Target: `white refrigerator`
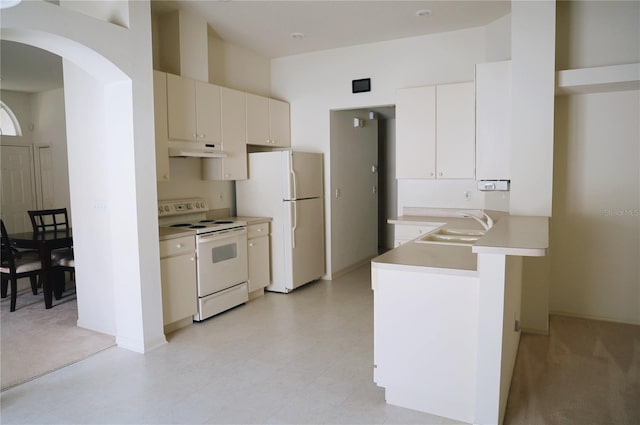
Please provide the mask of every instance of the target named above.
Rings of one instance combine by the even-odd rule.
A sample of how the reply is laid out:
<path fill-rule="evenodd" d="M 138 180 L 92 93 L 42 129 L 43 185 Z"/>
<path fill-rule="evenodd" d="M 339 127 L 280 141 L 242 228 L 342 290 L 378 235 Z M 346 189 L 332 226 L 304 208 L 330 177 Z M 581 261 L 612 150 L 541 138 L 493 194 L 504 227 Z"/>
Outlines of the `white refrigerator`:
<path fill-rule="evenodd" d="M 323 154 L 283 150 L 281 151 L 257 152 L 248 154 L 248 180 L 236 181 L 236 196 L 237 214 L 241 216 L 271 217 L 271 283 L 266 290 L 287 293 L 304 284 L 318 279 L 324 275 L 325 266 L 323 188 Z"/>

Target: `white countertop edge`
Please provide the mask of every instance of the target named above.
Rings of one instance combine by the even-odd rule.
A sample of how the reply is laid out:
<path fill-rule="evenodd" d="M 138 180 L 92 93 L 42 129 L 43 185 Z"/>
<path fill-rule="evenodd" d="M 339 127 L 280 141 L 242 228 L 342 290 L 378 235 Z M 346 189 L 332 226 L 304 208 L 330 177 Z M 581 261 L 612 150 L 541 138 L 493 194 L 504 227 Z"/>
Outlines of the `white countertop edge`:
<path fill-rule="evenodd" d="M 540 257 L 546 256 L 546 249 L 542 248 L 533 248 L 495 247 L 472 245 L 472 252 L 478 254 L 491 254 L 506 255 L 517 256 Z"/>
<path fill-rule="evenodd" d="M 416 225 L 425 226 L 442 226 L 447 224 L 447 222 L 430 221 L 426 221 L 418 217 L 412 218 L 404 218 L 407 216 L 402 216 L 395 219 L 388 219 L 386 223 L 391 224 Z"/>
<path fill-rule="evenodd" d="M 372 268 L 392 270 L 405 271 L 424 273 L 445 275 L 449 275 L 471 277 L 479 277 L 477 270 L 468 270 L 458 269 L 440 268 L 424 266 L 386 263 L 380 263 L 371 261 Z"/>

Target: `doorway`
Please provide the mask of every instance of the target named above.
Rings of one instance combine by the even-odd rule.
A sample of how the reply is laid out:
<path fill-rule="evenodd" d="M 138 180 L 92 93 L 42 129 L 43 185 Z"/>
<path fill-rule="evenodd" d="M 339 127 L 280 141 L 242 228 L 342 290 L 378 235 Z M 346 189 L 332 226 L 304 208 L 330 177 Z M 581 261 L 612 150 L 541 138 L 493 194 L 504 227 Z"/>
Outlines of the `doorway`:
<path fill-rule="evenodd" d="M 364 109 L 337 110 L 330 112 L 330 169 L 331 181 L 329 190 L 331 195 L 330 217 L 331 225 L 331 276 L 336 277 L 361 265 L 381 253 L 393 247 L 393 234 L 389 235 L 387 218 L 394 215 L 396 207 L 395 160 L 393 155 L 395 143 L 395 106 L 381 106 Z"/>

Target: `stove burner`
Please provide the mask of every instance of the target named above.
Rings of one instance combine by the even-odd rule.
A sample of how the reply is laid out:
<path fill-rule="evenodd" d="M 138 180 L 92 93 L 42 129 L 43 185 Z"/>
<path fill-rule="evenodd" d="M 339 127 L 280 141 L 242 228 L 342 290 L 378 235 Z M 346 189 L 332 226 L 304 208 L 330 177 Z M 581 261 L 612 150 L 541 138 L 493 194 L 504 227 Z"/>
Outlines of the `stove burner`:
<path fill-rule="evenodd" d="M 169 227 L 190 227 L 191 225 L 192 224 L 184 223 L 177 223 L 179 224 L 174 224 Z"/>
<path fill-rule="evenodd" d="M 202 225 L 191 225 L 190 228 L 196 229 L 205 228 L 208 226 Z"/>

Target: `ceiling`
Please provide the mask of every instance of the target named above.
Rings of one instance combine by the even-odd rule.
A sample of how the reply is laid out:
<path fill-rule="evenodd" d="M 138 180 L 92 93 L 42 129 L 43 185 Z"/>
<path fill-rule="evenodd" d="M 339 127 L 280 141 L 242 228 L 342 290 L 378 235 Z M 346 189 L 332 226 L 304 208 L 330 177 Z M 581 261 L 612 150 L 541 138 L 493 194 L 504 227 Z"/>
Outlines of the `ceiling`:
<path fill-rule="evenodd" d="M 0 44 L 0 89 L 36 93 L 62 87 L 62 60 L 59 56 L 34 47 L 18 43 L 2 40 Z"/>
<path fill-rule="evenodd" d="M 342 47 L 450 31 L 486 25 L 510 12 L 510 1 L 461 1 L 457 0 L 439 1 L 365 1 L 265 1 L 224 0 L 220 1 L 193 0 L 187 1 L 151 0 L 152 13 L 163 13 L 180 8 L 204 17 L 209 24 L 209 31 L 227 42 L 253 51 L 267 58 L 274 58 Z M 62 86 L 62 70 L 60 57 L 35 48 L 2 40 L 0 44 L 0 84 L 3 89 L 28 92 L 41 92 Z M 291 37 L 291 33 L 301 33 L 304 37 L 296 39 Z M 426 16 L 417 16 L 416 12 L 427 9 Z"/>
<path fill-rule="evenodd" d="M 267 58 L 275 58 L 323 50 L 455 30 L 486 25 L 510 12 L 510 1 L 457 0 L 437 1 L 363 1 L 241 1 L 186 1 L 152 0 L 152 13 L 162 13 L 180 8 L 203 17 L 208 21 L 210 30 L 226 42 L 249 49 Z M 302 33 L 304 38 L 293 39 L 291 33 Z M 419 9 L 432 12 L 423 16 L 417 16 Z"/>

